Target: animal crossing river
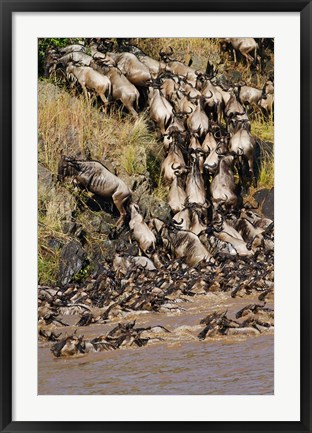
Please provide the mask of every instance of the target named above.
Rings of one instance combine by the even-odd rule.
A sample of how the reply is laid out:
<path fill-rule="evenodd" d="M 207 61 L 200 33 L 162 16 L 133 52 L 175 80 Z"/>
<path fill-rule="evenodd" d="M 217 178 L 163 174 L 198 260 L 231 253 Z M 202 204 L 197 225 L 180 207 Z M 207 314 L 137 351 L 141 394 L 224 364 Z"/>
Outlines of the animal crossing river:
<path fill-rule="evenodd" d="M 149 326 L 162 325 L 170 331 L 164 338 L 156 338 L 144 347 L 129 347 L 118 350 L 93 353 L 72 358 L 55 358 L 51 353 L 49 343 L 39 343 L 38 362 L 38 394 L 86 395 L 115 394 L 139 395 L 143 394 L 162 395 L 205 394 L 226 395 L 245 394 L 261 395 L 274 393 L 274 340 L 273 331 L 264 332 L 255 336 L 218 336 L 200 341 L 197 336 L 204 326 L 198 323 L 206 315 L 216 310 L 223 311 L 228 310 L 227 316 L 235 319 L 235 313 L 247 304 L 260 302 L 256 297 L 232 298 L 226 294 L 215 294 L 211 294 L 186 300 L 181 306 L 184 312 L 130 314 L 125 320 L 136 320 L 136 326 Z M 92 325 L 82 328 L 78 328 L 77 333 L 89 338 L 104 334 L 118 323 L 117 319 L 105 325 Z M 56 331 L 71 334 L 77 327 L 70 326 L 65 328 L 58 327 Z M 72 324 L 77 323 L 77 316 L 63 316 L 66 322 Z M 268 302 L 267 306 L 272 307 L 272 302 Z"/>

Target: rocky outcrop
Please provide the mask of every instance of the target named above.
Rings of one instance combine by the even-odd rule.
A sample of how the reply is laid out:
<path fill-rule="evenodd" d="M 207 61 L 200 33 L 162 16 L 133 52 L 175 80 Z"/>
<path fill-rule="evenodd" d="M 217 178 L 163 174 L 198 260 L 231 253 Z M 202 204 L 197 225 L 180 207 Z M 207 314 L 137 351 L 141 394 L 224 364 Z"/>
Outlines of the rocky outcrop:
<path fill-rule="evenodd" d="M 60 286 L 64 286 L 71 282 L 75 276 L 79 272 L 83 269 L 88 265 L 87 253 L 82 247 L 80 243 L 75 240 L 71 240 L 70 242 L 65 245 L 62 249 L 60 258 L 59 267 L 58 283 Z"/>
<path fill-rule="evenodd" d="M 274 188 L 270 189 L 263 189 L 256 192 L 253 197 L 255 198 L 255 199 L 259 204 L 262 210 L 263 215 L 267 218 L 274 220 Z"/>

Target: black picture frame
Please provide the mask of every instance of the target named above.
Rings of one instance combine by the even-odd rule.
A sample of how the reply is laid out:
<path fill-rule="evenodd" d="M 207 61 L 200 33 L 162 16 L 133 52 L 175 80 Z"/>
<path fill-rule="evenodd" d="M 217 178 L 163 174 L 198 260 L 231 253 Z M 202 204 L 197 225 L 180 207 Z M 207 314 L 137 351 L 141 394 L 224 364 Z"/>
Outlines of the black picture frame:
<path fill-rule="evenodd" d="M 88 2 L 84 0 L 68 1 L 21 0 L 17 1 L 0 0 L 1 12 L 1 106 L 0 127 L 1 135 L 0 158 L 1 169 L 0 194 L 0 236 L 1 242 L 0 259 L 1 353 L 1 388 L 0 392 L 1 412 L 1 432 L 76 432 L 80 431 L 97 432 L 139 432 L 158 431 L 164 433 L 173 431 L 228 431 L 269 432 L 277 431 L 286 432 L 290 431 L 311 432 L 311 320 L 309 315 L 311 308 L 310 288 L 311 284 L 311 184 L 311 64 L 312 60 L 311 25 L 312 9 L 311 0 L 205 0 L 199 1 L 173 0 L 143 1 L 95 0 Z M 300 130 L 301 148 L 301 188 L 300 192 L 301 204 L 301 234 L 300 241 L 301 265 L 300 269 L 301 281 L 301 317 L 300 321 L 301 333 L 301 393 L 300 397 L 301 415 L 299 422 L 144 422 L 18 422 L 12 421 L 12 319 L 12 243 L 12 23 L 12 13 L 17 12 L 95 12 L 97 11 L 130 12 L 243 12 L 300 12 L 301 38 L 300 46 L 301 54 L 301 126 Z"/>

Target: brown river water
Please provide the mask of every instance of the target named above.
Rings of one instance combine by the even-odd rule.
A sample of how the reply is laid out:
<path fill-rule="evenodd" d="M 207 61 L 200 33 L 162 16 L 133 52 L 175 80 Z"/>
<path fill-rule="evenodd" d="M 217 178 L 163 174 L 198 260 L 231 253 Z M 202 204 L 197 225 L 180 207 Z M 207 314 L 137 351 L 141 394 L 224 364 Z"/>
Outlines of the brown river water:
<path fill-rule="evenodd" d="M 55 332 L 70 335 L 76 328 L 78 334 L 90 338 L 104 334 L 115 326 L 119 322 L 125 322 L 136 319 L 136 326 L 149 326 L 162 325 L 172 332 L 160 335 L 164 340 L 154 339 L 144 347 L 126 347 L 118 350 L 92 353 L 73 358 L 55 358 L 50 351 L 51 343 L 39 343 L 38 354 L 38 394 L 61 395 L 111 395 L 115 394 L 144 395 L 261 395 L 274 393 L 274 336 L 272 330 L 256 336 L 220 336 L 199 341 L 197 335 L 205 327 L 198 322 L 211 312 L 228 310 L 228 317 L 234 318 L 237 311 L 250 303 L 259 303 L 256 297 L 232 298 L 226 294 L 210 294 L 203 296 L 198 296 L 194 299 L 185 297 L 185 302 L 178 304 L 182 311 L 169 313 L 147 313 L 131 314 L 104 325 L 92 325 L 78 329 L 74 326 L 55 328 Z M 62 316 L 65 322 L 72 324 L 77 322 L 78 316 Z M 274 306 L 270 301 L 267 306 Z"/>

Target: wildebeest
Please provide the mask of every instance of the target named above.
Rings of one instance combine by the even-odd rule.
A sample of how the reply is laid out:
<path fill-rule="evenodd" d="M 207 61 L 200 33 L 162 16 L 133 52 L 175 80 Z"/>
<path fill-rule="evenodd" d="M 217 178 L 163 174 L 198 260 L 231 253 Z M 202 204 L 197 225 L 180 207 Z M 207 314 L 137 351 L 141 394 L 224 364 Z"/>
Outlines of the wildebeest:
<path fill-rule="evenodd" d="M 66 54 L 61 57 L 57 59 L 56 66 L 66 67 L 69 63 L 78 63 L 82 66 L 90 66 L 93 60 L 92 57 L 85 53 L 80 51 L 80 52 L 75 51 Z"/>
<path fill-rule="evenodd" d="M 210 190 L 212 203 L 215 208 L 217 208 L 220 206 L 230 211 L 237 209 L 238 203 L 238 197 L 236 191 L 236 187 L 234 178 L 233 167 L 234 157 L 231 155 L 225 155 L 220 159 L 218 172 L 213 179 L 210 186 Z"/>
<path fill-rule="evenodd" d="M 138 205 L 133 202 L 130 206 L 130 220 L 129 225 L 133 238 L 138 242 L 139 246 L 143 253 L 149 255 L 154 252 L 156 243 L 156 239 L 154 234 L 145 222 L 140 212 Z"/>
<path fill-rule="evenodd" d="M 163 161 L 161 165 L 161 173 L 166 184 L 171 184 L 173 180 L 174 180 L 176 176 L 175 171 L 177 170 L 184 169 L 186 166 L 184 157 L 178 141 L 178 137 L 174 136 L 174 140 L 170 144 L 168 153 L 166 157 Z"/>
<path fill-rule="evenodd" d="M 149 83 L 151 79 L 151 75 L 147 66 L 142 63 L 134 54 L 127 52 L 117 53 L 109 52 L 104 55 L 106 56 L 101 56 L 103 61 L 109 66 L 115 66 L 119 69 L 121 73 L 125 75 L 128 80 L 134 85 L 140 87 L 145 86 Z"/>
<path fill-rule="evenodd" d="M 203 140 L 208 131 L 209 127 L 209 120 L 203 108 L 203 98 L 199 96 L 194 99 L 195 109 L 188 115 L 186 123 L 187 123 L 188 129 L 191 133 L 197 133 L 199 137 Z"/>
<path fill-rule="evenodd" d="M 208 133 L 206 137 L 202 146 L 205 153 L 207 155 L 204 162 L 204 168 L 206 172 L 213 175 L 217 172 L 222 155 L 226 154 L 228 149 L 228 135 L 222 136 L 221 133 L 217 136 L 216 134 Z M 215 137 L 218 137 L 218 143 L 215 139 Z"/>
<path fill-rule="evenodd" d="M 139 100 L 140 94 L 138 90 L 126 77 L 119 69 L 113 66 L 106 64 L 102 58 L 94 58 L 93 60 L 92 67 L 109 78 L 112 88 L 111 87 L 112 97 L 115 101 L 119 100 L 128 111 L 130 113 L 135 117 L 137 117 L 138 113 Z"/>
<path fill-rule="evenodd" d="M 222 93 L 220 92 L 218 88 L 213 85 L 210 80 L 206 78 L 203 74 L 198 74 L 197 81 L 196 85 L 198 89 L 200 89 L 201 93 L 204 98 L 204 106 L 207 112 L 212 114 L 214 119 L 221 125 L 222 115 L 222 110 L 224 105 Z"/>
<path fill-rule="evenodd" d="M 131 192 L 127 185 L 123 181 L 108 170 L 103 164 L 98 161 L 93 161 L 77 160 L 73 158 L 62 155 L 58 169 L 58 179 L 62 180 L 67 176 L 74 176 L 77 182 L 93 193 L 105 198 L 112 198 L 113 202 L 121 215 L 116 224 L 119 225 L 123 223 L 127 214 L 126 205 L 130 200 L 131 196 Z"/>
<path fill-rule="evenodd" d="M 236 132 L 232 136 L 229 141 L 229 151 L 241 159 L 241 177 L 244 182 L 243 166 L 246 161 L 248 163 L 249 175 L 246 177 L 253 180 L 254 186 L 256 186 L 256 180 L 254 174 L 254 156 L 256 144 L 256 140 L 255 139 L 246 128 L 243 126 Z"/>
<path fill-rule="evenodd" d="M 179 222 L 173 222 L 167 223 L 155 218 L 152 221 L 154 228 L 158 234 L 162 239 L 164 247 L 171 252 L 174 257 L 183 259 L 188 266 L 194 266 L 203 260 L 210 261 L 212 258 L 210 253 L 207 249 L 201 242 L 197 235 L 187 230 L 182 230 L 179 228 Z"/>
<path fill-rule="evenodd" d="M 256 65 L 257 59 L 257 53 L 258 45 L 254 38 L 249 37 L 245 38 L 226 38 L 220 39 L 220 42 L 229 42 L 232 46 L 233 48 L 234 62 L 237 63 L 237 58 L 236 51 L 240 52 L 245 58 L 247 63 L 248 64 L 255 63 Z M 250 54 L 250 52 L 253 52 L 254 56 L 253 58 Z"/>
<path fill-rule="evenodd" d="M 105 76 L 94 70 L 90 67 L 84 66 L 80 66 L 69 63 L 66 69 L 66 74 L 72 74 L 76 78 L 80 85 L 83 91 L 85 97 L 88 101 L 88 90 L 93 90 L 101 99 L 103 103 L 103 111 L 106 112 L 108 105 L 108 99 L 111 93 L 111 83 L 109 79 Z"/>
<path fill-rule="evenodd" d="M 184 208 L 185 201 L 187 196 L 185 190 L 185 179 L 186 169 L 178 169 L 174 171 L 175 177 L 170 187 L 168 198 L 168 203 L 173 213 L 175 214 L 180 211 Z"/>
<path fill-rule="evenodd" d="M 161 95 L 160 90 L 149 86 L 148 95 L 148 101 L 150 118 L 154 121 L 161 134 L 165 134 L 167 130 L 173 121 L 173 108 L 171 104 Z"/>
<path fill-rule="evenodd" d="M 195 154 L 191 165 L 191 169 L 187 175 L 186 184 L 186 194 L 188 202 L 203 205 L 206 203 L 206 194 L 204 180 L 199 168 L 199 157 Z"/>
<path fill-rule="evenodd" d="M 234 132 L 240 127 L 242 123 L 243 123 L 250 128 L 249 120 L 244 108 L 237 99 L 234 90 L 230 92 L 230 97 L 224 109 L 225 118 L 227 126 L 228 133 Z"/>
<path fill-rule="evenodd" d="M 164 61 L 165 65 L 165 71 L 169 71 L 179 76 L 181 76 L 185 78 L 187 82 L 191 84 L 195 87 L 197 78 L 195 70 L 181 62 L 173 58 L 173 51 L 171 47 L 169 47 L 170 51 L 166 52 L 161 50 L 159 54 L 160 54 L 161 59 Z"/>
<path fill-rule="evenodd" d="M 58 50 L 61 55 L 65 55 L 70 53 L 73 52 L 81 52 L 86 53 L 86 47 L 80 44 L 73 44 L 71 45 L 67 45 L 69 46 L 59 48 Z"/>

